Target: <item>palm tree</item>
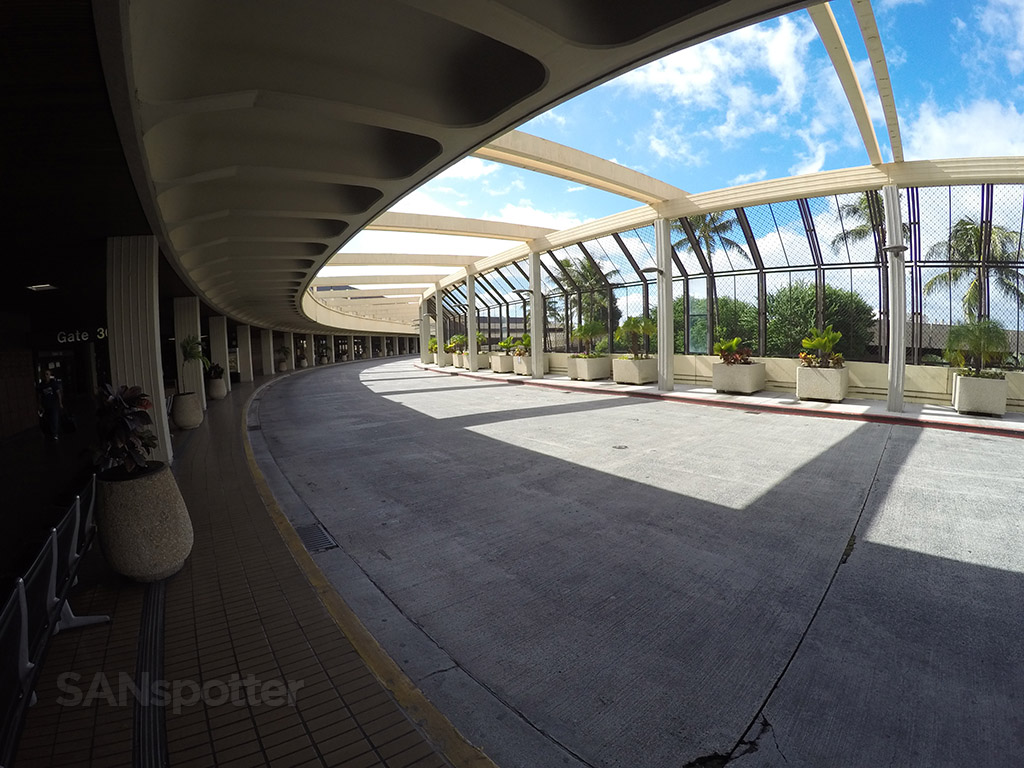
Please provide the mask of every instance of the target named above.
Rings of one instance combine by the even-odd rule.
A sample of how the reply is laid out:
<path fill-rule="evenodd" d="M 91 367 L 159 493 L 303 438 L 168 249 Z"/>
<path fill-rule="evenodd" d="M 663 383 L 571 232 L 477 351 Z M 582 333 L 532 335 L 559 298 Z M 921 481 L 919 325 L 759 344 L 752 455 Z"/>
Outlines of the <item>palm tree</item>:
<path fill-rule="evenodd" d="M 727 252 L 731 251 L 736 252 L 745 259 L 749 259 L 742 243 L 732 237 L 740 224 L 732 211 L 718 211 L 700 215 L 688 216 L 687 221 L 691 226 L 706 257 L 710 259 L 720 246 Z M 673 221 L 671 228 L 673 232 L 680 236 L 672 245 L 677 248 L 684 246 L 687 242 L 685 232 L 679 221 Z"/>
<path fill-rule="evenodd" d="M 868 190 L 860 194 L 854 202 L 845 202 L 840 204 L 838 209 L 840 217 L 843 221 L 843 231 L 834 237 L 831 243 L 833 250 L 838 251 L 842 246 L 862 241 L 873 236 L 874 229 L 872 225 L 872 211 L 874 211 L 876 220 L 882 221 L 884 208 L 881 193 L 877 190 Z M 848 226 L 847 221 L 854 222 L 853 226 Z"/>
<path fill-rule="evenodd" d="M 613 296 L 611 310 L 609 314 L 607 283 L 614 280 L 618 275 L 617 269 L 603 275 L 590 259 L 577 260 L 566 258 L 560 260 L 560 264 L 573 286 L 579 289 L 579 293 L 570 292 L 569 299 L 570 316 L 581 313 L 583 323 L 597 321 L 608 328 L 610 314 L 613 328 L 618 325 L 621 315 Z"/>
<path fill-rule="evenodd" d="M 967 281 L 967 287 L 962 299 L 963 314 L 970 323 L 977 320 L 981 311 L 982 282 L 984 276 L 981 258 L 983 235 L 981 226 L 971 218 L 963 217 L 954 225 L 947 240 L 933 244 L 928 250 L 926 259 L 936 261 L 949 261 L 953 263 L 949 270 L 930 278 L 923 286 L 926 295 L 942 288 L 948 289 Z M 1007 265 L 1018 260 L 1019 233 L 994 224 L 991 228 L 988 258 L 986 264 L 992 283 L 999 292 L 1020 305 L 1024 305 L 1024 291 L 1021 287 L 1021 275 L 1015 267 Z"/>

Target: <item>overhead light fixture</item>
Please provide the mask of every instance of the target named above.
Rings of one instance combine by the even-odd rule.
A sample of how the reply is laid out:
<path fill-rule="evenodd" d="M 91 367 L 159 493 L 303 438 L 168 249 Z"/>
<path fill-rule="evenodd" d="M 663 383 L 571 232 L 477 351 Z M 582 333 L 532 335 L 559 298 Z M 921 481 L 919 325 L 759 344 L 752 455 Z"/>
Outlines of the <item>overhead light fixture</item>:
<path fill-rule="evenodd" d="M 656 267 L 647 267 L 649 268 L 644 268 L 639 271 L 642 273 L 650 273 L 663 274 L 663 272 L 660 268 Z"/>
<path fill-rule="evenodd" d="M 532 291 L 524 289 L 517 289 L 515 292 L 521 296 L 525 297 L 526 296 L 530 296 L 532 295 Z"/>
<path fill-rule="evenodd" d="M 43 283 L 41 284 L 35 284 L 26 286 L 27 289 L 36 292 L 48 291 L 57 290 L 57 286 L 49 283 Z"/>

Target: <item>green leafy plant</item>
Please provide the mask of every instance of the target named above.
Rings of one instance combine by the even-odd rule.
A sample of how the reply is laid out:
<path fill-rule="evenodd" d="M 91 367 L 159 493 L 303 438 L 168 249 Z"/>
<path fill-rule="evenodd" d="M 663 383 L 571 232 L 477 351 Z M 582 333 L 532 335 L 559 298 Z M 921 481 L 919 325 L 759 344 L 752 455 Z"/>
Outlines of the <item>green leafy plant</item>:
<path fill-rule="evenodd" d="M 446 346 L 446 351 L 452 351 L 458 353 L 464 352 L 468 344 L 468 339 L 466 335 L 462 334 L 456 334 L 450 338 L 448 346 Z"/>
<path fill-rule="evenodd" d="M 477 346 L 478 350 L 483 346 L 487 344 L 487 336 L 483 333 L 478 331 L 476 334 L 476 338 Z"/>
<path fill-rule="evenodd" d="M 615 339 L 627 346 L 631 359 L 638 359 L 650 357 L 642 352 L 643 336 L 653 336 L 658 332 L 655 322 L 648 317 L 638 316 L 632 316 L 627 318 L 615 332 Z"/>
<path fill-rule="evenodd" d="M 802 340 L 802 346 L 807 350 L 815 350 L 800 353 L 799 357 L 805 367 L 834 368 L 842 368 L 844 364 L 843 354 L 833 352 L 834 347 L 842 337 L 842 333 L 834 330 L 830 323 L 822 331 L 812 328 L 808 336 Z"/>
<path fill-rule="evenodd" d="M 722 362 L 728 365 L 741 364 L 748 365 L 754 362 L 751 360 L 752 350 L 748 347 L 742 346 L 742 342 L 741 337 L 734 337 L 734 338 L 721 340 L 714 345 L 714 353 L 720 356 Z"/>
<path fill-rule="evenodd" d="M 275 350 L 281 361 L 287 361 L 287 359 L 291 353 L 291 349 L 287 346 L 282 345 Z"/>
<path fill-rule="evenodd" d="M 507 355 L 511 354 L 517 343 L 518 339 L 514 336 L 510 335 L 505 340 L 498 342 L 498 347 Z"/>
<path fill-rule="evenodd" d="M 102 470 L 119 468 L 126 473 L 147 468 L 147 457 L 158 445 L 157 437 L 147 428 L 153 424 L 149 411 L 152 406 L 149 396 L 138 386 L 127 387 L 123 385 L 117 388 L 107 383 L 98 393 L 97 428 L 98 441 L 94 451 L 94 463 Z"/>
<path fill-rule="evenodd" d="M 437 353 L 438 346 L 436 337 L 431 336 L 428 341 L 428 352 L 433 353 Z"/>
<path fill-rule="evenodd" d="M 208 372 L 210 379 L 221 379 L 225 373 L 224 368 L 220 364 L 216 363 L 212 363 L 209 367 Z"/>
<path fill-rule="evenodd" d="M 571 336 L 572 340 L 580 342 L 583 346 L 583 353 L 571 355 L 574 357 L 600 357 L 601 355 L 594 352 L 594 343 L 608 332 L 606 328 L 600 321 L 594 320 L 584 323 L 572 331 Z"/>
<path fill-rule="evenodd" d="M 184 372 L 185 366 L 192 362 L 198 361 L 201 363 L 204 370 L 208 370 L 211 364 L 208 358 L 205 356 L 200 339 L 196 335 L 191 335 L 184 338 L 179 345 L 182 356 L 182 367 L 180 373 L 181 377 L 179 381 L 184 382 Z"/>
<path fill-rule="evenodd" d="M 988 319 L 984 319 L 952 326 L 949 330 L 945 358 L 952 366 L 960 368 L 963 375 L 988 378 L 1005 378 L 1002 371 L 985 371 L 985 367 L 1002 362 L 1009 350 L 1008 340 L 1005 332 L 998 322 Z"/>
<path fill-rule="evenodd" d="M 521 357 L 530 355 L 531 349 L 531 338 L 529 334 L 524 334 L 519 340 L 513 354 Z"/>

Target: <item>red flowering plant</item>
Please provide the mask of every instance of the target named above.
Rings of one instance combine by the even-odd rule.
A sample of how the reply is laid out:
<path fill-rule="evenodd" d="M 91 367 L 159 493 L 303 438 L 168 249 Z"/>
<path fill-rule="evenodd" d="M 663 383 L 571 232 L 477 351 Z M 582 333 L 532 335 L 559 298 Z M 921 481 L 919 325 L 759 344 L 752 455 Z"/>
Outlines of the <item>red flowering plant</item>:
<path fill-rule="evenodd" d="M 98 444 L 95 450 L 95 463 L 102 470 L 120 469 L 129 474 L 136 470 L 145 470 L 148 466 L 147 456 L 158 446 L 158 439 L 148 428 L 153 422 L 148 410 L 153 406 L 148 395 L 138 386 L 127 387 L 123 385 L 117 388 L 106 383 L 98 394 L 97 428 Z"/>
<path fill-rule="evenodd" d="M 734 337 L 736 338 L 722 340 L 716 343 L 713 349 L 714 353 L 719 355 L 721 359 L 725 364 L 730 365 L 740 364 L 747 365 L 752 364 L 751 354 L 753 354 L 751 349 L 742 345 L 741 337 Z"/>

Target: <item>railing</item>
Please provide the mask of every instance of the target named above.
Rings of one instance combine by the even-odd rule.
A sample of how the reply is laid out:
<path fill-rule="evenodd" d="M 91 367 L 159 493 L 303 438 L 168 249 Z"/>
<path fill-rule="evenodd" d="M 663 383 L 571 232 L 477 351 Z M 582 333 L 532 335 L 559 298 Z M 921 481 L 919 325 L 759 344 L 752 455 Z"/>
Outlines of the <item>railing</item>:
<path fill-rule="evenodd" d="M 109 616 L 75 616 L 68 602 L 68 594 L 77 581 L 77 572 L 83 558 L 91 546 L 95 535 L 94 513 L 96 494 L 96 480 L 94 475 L 56 525 L 32 563 L 16 583 L 14 590 L 7 598 L 0 613 L 0 768 L 11 765 L 27 710 L 36 700 L 34 688 L 50 637 L 64 630 L 108 622 Z"/>

